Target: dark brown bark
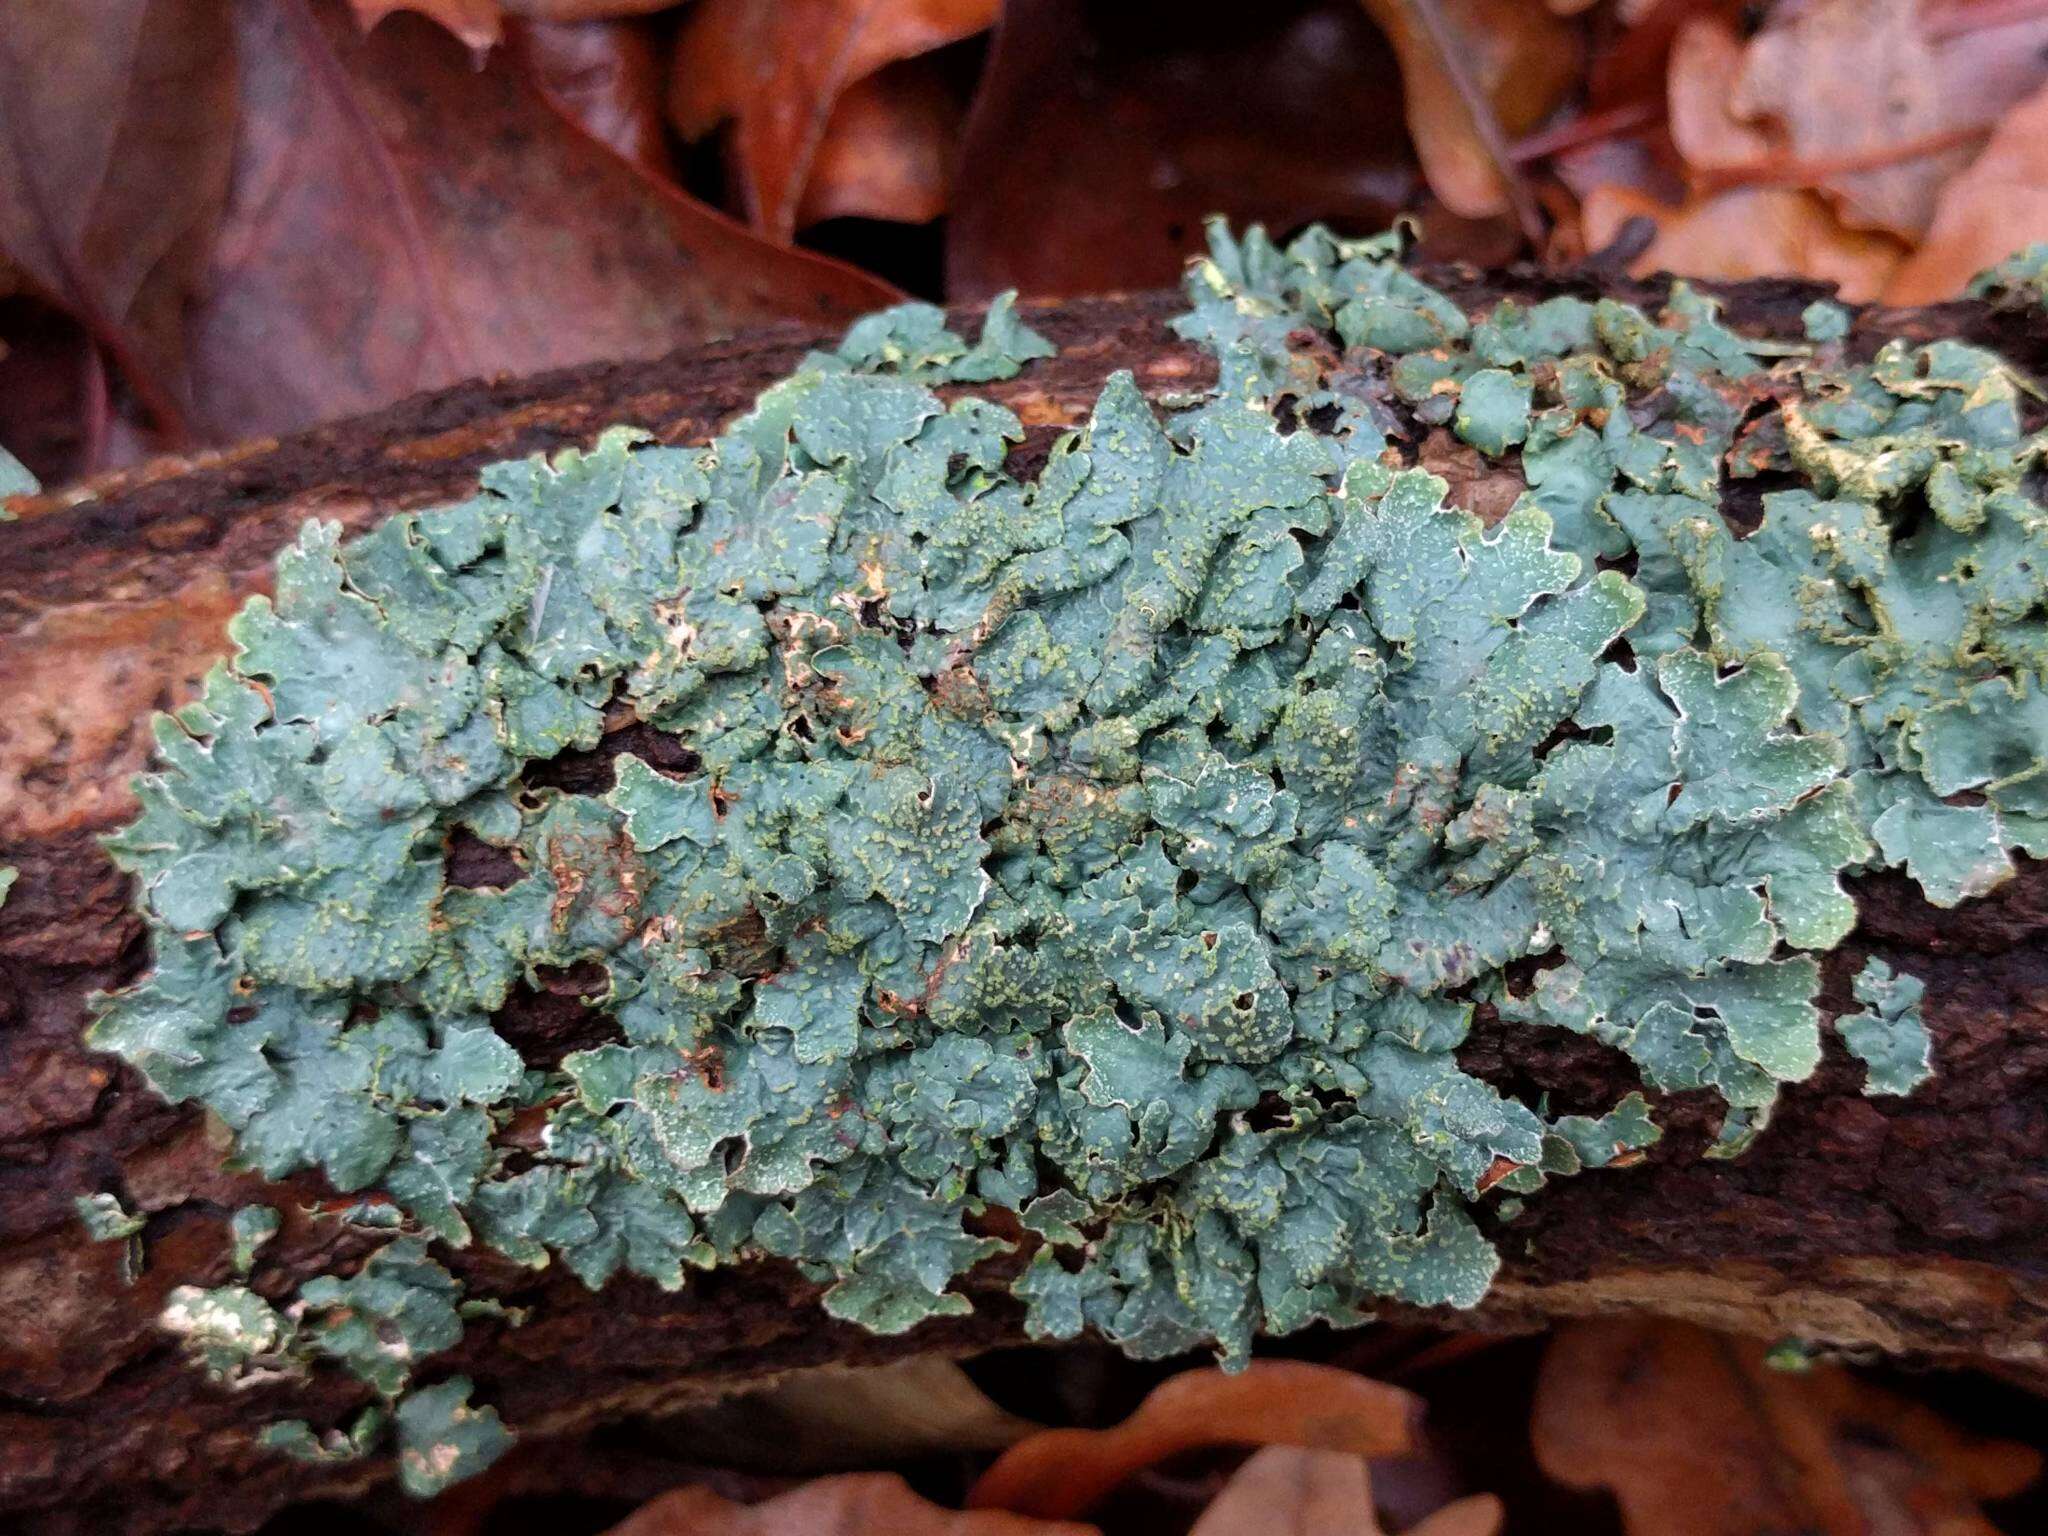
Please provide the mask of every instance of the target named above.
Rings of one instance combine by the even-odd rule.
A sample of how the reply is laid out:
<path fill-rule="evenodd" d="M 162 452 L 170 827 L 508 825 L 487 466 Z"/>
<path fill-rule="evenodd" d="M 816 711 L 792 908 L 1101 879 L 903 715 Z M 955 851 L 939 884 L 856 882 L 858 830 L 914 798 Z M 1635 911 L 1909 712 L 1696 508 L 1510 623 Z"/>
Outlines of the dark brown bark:
<path fill-rule="evenodd" d="M 0 1527 L 91 1533 L 250 1524 L 287 1499 L 364 1485 L 388 1467 L 311 1470 L 253 1448 L 254 1427 L 309 1408 L 304 1389 L 218 1390 L 175 1357 L 153 1322 L 171 1284 L 226 1279 L 226 1214 L 254 1197 L 287 1207 L 287 1229 L 258 1267 L 258 1288 L 279 1296 L 338 1256 L 337 1224 L 301 1214 L 325 1192 L 310 1179 L 282 1191 L 225 1171 L 198 1115 L 162 1104 L 121 1067 L 79 1045 L 87 994 L 131 978 L 144 959 L 127 886 L 94 841 L 131 812 L 127 778 L 144 764 L 148 712 L 186 696 L 222 644 L 225 617 L 266 581 L 271 557 L 309 515 L 360 529 L 393 510 L 465 493 L 482 462 L 589 440 L 609 422 L 635 422 L 667 441 L 699 440 L 798 359 L 810 337 L 786 330 L 645 363 L 470 385 L 294 438 L 146 468 L 34 505 L 0 532 L 0 855 L 22 875 L 0 918 Z M 2048 1376 L 2048 868 L 2034 868 L 1970 909 L 1936 914 L 1895 877 L 1861 882 L 1862 927 L 1828 962 L 1826 1002 L 1848 1005 L 1848 978 L 1872 951 L 1925 978 L 1940 1076 L 1906 1101 L 1861 1097 L 1861 1069 L 1837 1053 L 1788 1099 L 1756 1150 L 1732 1165 L 1698 1160 L 1714 1110 L 1687 1098 L 1659 1106 L 1671 1133 L 1644 1167 L 1589 1176 L 1548 1191 L 1500 1235 L 1509 1263 L 1494 1296 L 1457 1326 L 1518 1329 L 1558 1316 L 1627 1309 Z M 624 1280 L 595 1300 L 571 1278 L 465 1257 L 469 1281 L 533 1312 L 525 1327 L 474 1324 L 454 1361 L 527 1437 L 706 1396 L 793 1366 L 1014 1340 L 1017 1320 L 994 1274 L 975 1281 L 978 1314 L 884 1342 L 821 1318 L 812 1286 L 769 1265 L 707 1275 L 676 1297 Z M 1130 367 L 1155 395 L 1203 384 L 1211 367 L 1163 329 L 1172 298 L 1079 301 L 1032 315 L 1063 351 L 1018 382 L 988 388 L 1030 426 L 1024 468 L 1080 417 L 1111 367 Z M 1602 1108 L 1634 1081 L 1627 1062 L 1581 1040 L 1483 1031 L 1468 1051 L 1475 1071 L 1565 1109 Z M 1970 335 L 2038 373 L 2048 356 L 2042 322 L 1963 305 L 1863 316 L 1858 337 Z M 87 1241 L 71 1201 L 103 1189 L 148 1215 L 146 1273 L 122 1283 L 118 1246 Z M 1814 292 L 1794 284 L 1728 289 L 1736 323 L 1787 325 Z M 1539 279 L 1437 274 L 1474 306 Z M 339 1376 L 312 1387 L 311 1416 L 338 1422 L 357 1398 Z M 547 1008 L 517 1022 L 537 1058 L 550 1050 Z M 1478 467 L 1433 444 L 1422 455 L 1455 480 Z M 1657 291 L 1623 283 L 1606 291 L 1654 301 Z"/>

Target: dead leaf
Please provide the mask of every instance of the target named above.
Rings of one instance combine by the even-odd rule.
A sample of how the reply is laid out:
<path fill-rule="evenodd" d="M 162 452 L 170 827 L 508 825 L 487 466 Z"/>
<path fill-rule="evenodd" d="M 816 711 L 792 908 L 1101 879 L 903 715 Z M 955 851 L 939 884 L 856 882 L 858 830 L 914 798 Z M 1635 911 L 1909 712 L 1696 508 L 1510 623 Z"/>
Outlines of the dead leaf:
<path fill-rule="evenodd" d="M 1663 1321 L 1615 1321 L 1570 1325 L 1554 1337 L 1540 1371 L 1531 1429 L 1538 1460 L 1547 1474 L 1573 1487 L 1612 1489 L 1630 1536 L 1859 1536 L 1998 1536 L 1978 1508 L 1981 1500 L 2014 1495 L 2038 1475 L 2040 1456 L 2024 1446 L 1967 1435 L 1930 1410 L 1826 1364 L 1795 1375 L 1765 1366 L 1765 1345 Z"/>
<path fill-rule="evenodd" d="M 935 1356 L 915 1356 L 888 1365 L 858 1368 L 828 1367 L 794 1373 L 764 1389 L 659 1421 L 658 1433 L 697 1460 L 787 1474 L 837 1470 L 938 1454 L 999 1451 L 1038 1431 L 1042 1426 L 1002 1410 L 985 1395 L 957 1363 Z"/>
<path fill-rule="evenodd" d="M 799 228 L 836 217 L 865 217 L 917 224 L 932 221 L 946 212 L 950 182 L 949 170 L 965 109 L 952 83 L 929 57 L 897 62 L 847 88 L 834 108 L 803 191 L 796 220 Z"/>
<path fill-rule="evenodd" d="M 1198 1519 L 1188 1536 L 1384 1536 L 1384 1528 L 1376 1517 L 1367 1462 L 1354 1454 L 1289 1446 L 1270 1446 L 1255 1453 L 1235 1474 Z M 1497 1536 L 1502 1516 L 1502 1504 L 1490 1495 L 1478 1495 L 1445 1506 L 1408 1530 L 1408 1536 Z"/>
<path fill-rule="evenodd" d="M 348 0 L 361 28 L 367 32 L 387 16 L 405 10 L 433 20 L 477 53 L 488 50 L 502 41 L 504 18 L 518 17 L 547 22 L 569 22 L 613 19 L 647 14 L 667 8 L 677 0 Z"/>
<path fill-rule="evenodd" d="M 1639 277 L 1667 271 L 1686 276 L 1725 279 L 1797 275 L 1837 283 L 1843 298 L 1857 303 L 1875 299 L 1905 255 L 1904 245 L 1888 235 L 1844 228 L 1818 193 L 1790 187 L 1741 187 L 1694 198 L 1676 208 L 1627 187 L 1594 187 L 1585 198 L 1582 213 L 1586 249 L 1597 253 L 1614 241 L 1631 218 L 1648 218 L 1656 228 L 1655 238 L 1628 269 Z"/>
<path fill-rule="evenodd" d="M 701 1487 L 685 1487 L 656 1498 L 609 1531 L 605 1536 L 1101 1536 L 1094 1526 L 1027 1518 L 1000 1510 L 951 1511 L 932 1504 L 917 1495 L 895 1474 L 863 1473 L 819 1479 L 756 1505 L 737 1504 Z"/>
<path fill-rule="evenodd" d="M 1119 0 L 1111 6 L 1074 0 L 1009 0 L 963 133 L 947 230 L 947 284 L 955 297 L 986 297 L 1011 286 L 1042 297 L 1170 284 L 1200 242 L 1203 217 L 1218 212 L 1286 233 L 1315 218 L 1358 232 L 1380 229 L 1415 196 L 1416 177 L 1400 110 L 1398 70 L 1392 51 L 1354 0 L 1289 5 L 1277 14 L 1233 0 Z"/>
<path fill-rule="evenodd" d="M 396 16 L 363 38 L 338 7 L 299 0 L 252 0 L 237 13 L 243 123 L 230 199 L 192 326 L 198 421 L 217 437 L 281 431 L 470 377 L 645 355 L 781 317 L 830 326 L 897 296 L 885 283 L 832 261 L 768 245 L 716 212 L 640 172 L 550 110 L 515 62 L 495 52 L 479 70 L 459 44 L 419 18 Z"/>
<path fill-rule="evenodd" d="M 1498 523 L 1529 488 L 1518 463 L 1519 455 L 1493 459 L 1440 426 L 1430 430 L 1417 450 L 1417 466 L 1444 478 L 1450 487 L 1449 502 L 1474 514 L 1489 528 Z"/>
<path fill-rule="evenodd" d="M 621 20 L 571 23 L 522 22 L 507 34 L 511 47 L 548 103 L 589 135 L 638 168 L 667 182 L 678 180 L 668 144 L 663 106 L 665 66 L 658 38 L 645 22 Z"/>
<path fill-rule="evenodd" d="M 848 87 L 896 60 L 910 58 L 983 31 L 996 19 L 1001 0 L 701 0 L 688 12 L 677 40 L 669 102 L 670 117 L 685 138 L 694 140 L 732 118 L 731 158 L 748 220 L 755 228 L 781 242 L 793 236 L 801 197 L 836 107 Z"/>
<path fill-rule="evenodd" d="M 1884 301 L 1891 304 L 1923 304 L 1960 296 L 1972 277 L 2030 243 L 2048 239 L 2048 88 L 2044 88 L 2008 114 L 1978 157 L 1942 191 L 1926 242 L 1896 271 L 1883 291 Z"/>
<path fill-rule="evenodd" d="M 482 52 L 496 45 L 502 36 L 502 6 L 499 0 L 348 0 L 360 27 L 367 33 L 387 16 L 401 11 L 413 13 L 433 20 L 474 51 Z"/>
<path fill-rule="evenodd" d="M 1505 1519 L 1505 1509 L 1500 1499 L 1493 1494 L 1477 1494 L 1462 1498 L 1442 1507 L 1415 1525 L 1409 1527 L 1406 1536 L 1497 1536 Z"/>
<path fill-rule="evenodd" d="M 1687 18 L 1673 39 L 1668 64 L 1668 128 L 1675 147 L 1688 164 L 1696 169 L 1732 167 L 1757 162 L 1773 153 L 1778 143 L 1768 131 L 1740 116 L 1733 110 L 1733 94 L 1747 57 L 1747 45 L 1732 23 L 1719 15 L 1707 14 Z"/>
<path fill-rule="evenodd" d="M 1134 1472 L 1182 1452 L 1203 1447 L 1288 1445 L 1374 1457 L 1399 1456 L 1412 1450 L 1422 1402 L 1410 1393 L 1333 1367 L 1295 1361 L 1256 1360 L 1235 1376 L 1214 1368 L 1184 1371 L 1163 1382 L 1119 1425 L 1099 1430 L 1068 1428 L 1043 1431 L 1009 1448 L 977 1481 L 966 1500 L 970 1508 L 1002 1508 L 1045 1518 L 1061 1518 L 1085 1511 Z"/>
<path fill-rule="evenodd" d="M 1581 33 L 1551 10 L 1522 0 L 1432 0 L 1458 45 L 1458 60 L 1487 99 L 1501 131 L 1511 138 L 1526 132 L 1556 108 L 1581 77 L 1585 58 Z M 1509 207 L 1509 190 L 1479 124 L 1474 122 L 1443 55 L 1416 11 L 1418 0 L 1363 0 L 1364 8 L 1382 28 L 1399 57 L 1409 131 L 1430 186 L 1452 212 L 1471 219 L 1500 213 Z"/>
<path fill-rule="evenodd" d="M 234 45 L 228 0 L 44 0 L 0 8 L 0 93 L 6 130 L 0 134 L 0 255 L 18 267 L 49 300 L 78 319 L 171 444 L 185 437 L 189 407 L 182 336 L 187 306 L 228 189 L 235 121 Z"/>
<path fill-rule="evenodd" d="M 1828 193 L 1844 225 L 1918 239 L 1927 231 L 1941 189 L 1971 158 L 1961 141 L 1996 122 L 2001 114 L 2048 79 L 2048 18 L 1935 39 L 1923 22 L 1919 0 L 1825 0 L 1773 12 L 1773 21 L 1750 42 L 1729 98 L 1732 113 L 1755 122 L 1770 121 L 1782 130 L 1784 151 L 1793 165 L 1813 168 L 1810 183 Z"/>

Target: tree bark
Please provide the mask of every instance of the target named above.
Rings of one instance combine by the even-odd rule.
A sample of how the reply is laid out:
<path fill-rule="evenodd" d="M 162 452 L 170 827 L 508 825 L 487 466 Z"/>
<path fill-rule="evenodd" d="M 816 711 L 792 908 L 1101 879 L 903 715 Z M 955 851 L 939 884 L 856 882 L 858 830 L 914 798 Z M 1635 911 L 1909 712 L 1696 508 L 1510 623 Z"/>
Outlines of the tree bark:
<path fill-rule="evenodd" d="M 360 1488 L 389 1473 L 387 1463 L 312 1469 L 255 1448 L 255 1428 L 289 1415 L 339 1423 L 361 1396 L 339 1373 L 294 1388 L 213 1388 L 172 1351 L 154 1320 L 171 1285 L 228 1279 L 227 1214 L 257 1198 L 287 1212 L 254 1282 L 275 1297 L 345 1255 L 340 1225 L 304 1215 L 331 1193 L 311 1177 L 282 1188 L 228 1172 L 199 1115 L 161 1102 L 127 1070 L 79 1044 L 89 993 L 130 980 L 146 960 L 128 886 L 95 841 L 132 813 L 128 777 L 145 765 L 148 713 L 187 697 L 224 644 L 224 620 L 268 580 L 271 557 L 309 516 L 358 532 L 392 511 L 467 494 L 481 463 L 589 441 L 610 422 L 633 422 L 667 442 L 701 441 L 817 339 L 787 328 L 651 361 L 466 385 L 307 434 L 143 468 L 31 503 L 0 532 L 0 858 L 22 874 L 0 917 L 0 1526 L 27 1532 L 151 1532 L 180 1527 L 246 1528 L 287 1500 Z M 1861 927 L 1826 963 L 1825 1004 L 1850 1011 L 1849 979 L 1872 952 L 1925 979 L 1939 1076 L 1907 1100 L 1863 1098 L 1861 1069 L 1833 1047 L 1818 1076 L 1790 1092 L 1758 1146 L 1734 1164 L 1700 1161 L 1718 1111 L 1700 1094 L 1660 1103 L 1668 1134 L 1643 1167 L 1591 1174 L 1549 1189 L 1497 1235 L 1507 1262 L 1496 1291 L 1477 1311 L 1433 1319 L 1452 1326 L 1515 1330 L 1567 1315 L 1639 1310 L 1755 1333 L 1985 1365 L 2048 1382 L 2048 868 L 2029 867 L 1987 900 L 1939 914 L 1896 876 L 1860 880 Z M 532 1312 L 524 1326 L 475 1322 L 453 1360 L 529 1441 L 605 1418 L 700 1400 L 799 1365 L 981 1347 L 1020 1337 L 999 1273 L 973 1278 L 977 1313 L 885 1341 L 823 1318 L 813 1287 L 779 1265 L 712 1272 L 674 1296 L 629 1278 L 594 1297 L 570 1277 L 462 1255 L 468 1283 Z M 1062 352 L 1011 383 L 976 388 L 1016 409 L 1030 430 L 1016 461 L 1029 474 L 1059 429 L 1079 423 L 1109 370 L 1128 366 L 1153 396 L 1201 387 L 1214 369 L 1164 329 L 1174 297 L 1075 301 L 1030 315 Z M 1481 1029 L 1465 1053 L 1473 1071 L 1560 1109 L 1601 1109 L 1635 1083 L 1627 1061 L 1581 1039 Z M 2038 318 L 1956 305 L 1859 316 L 1856 345 L 1957 334 L 1994 345 L 2031 372 L 2048 363 L 2048 327 Z M 120 1245 L 88 1241 L 72 1200 L 105 1189 L 146 1215 L 144 1273 L 124 1283 Z M 1727 287 L 1732 321 L 1787 330 L 1819 290 L 1791 283 Z M 1596 279 L 1430 274 L 1475 310 L 1506 294 L 1593 293 Z M 1606 281 L 1599 290 L 1654 305 L 1659 287 Z"/>

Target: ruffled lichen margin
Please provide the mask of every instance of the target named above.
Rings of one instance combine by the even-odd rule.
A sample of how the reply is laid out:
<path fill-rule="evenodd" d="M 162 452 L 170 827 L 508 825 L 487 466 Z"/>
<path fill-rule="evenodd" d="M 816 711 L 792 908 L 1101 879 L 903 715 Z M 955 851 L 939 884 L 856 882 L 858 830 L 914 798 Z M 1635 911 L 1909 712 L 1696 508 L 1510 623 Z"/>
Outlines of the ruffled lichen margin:
<path fill-rule="evenodd" d="M 156 968 L 100 1005 L 91 1040 L 225 1123 L 238 1161 L 273 1177 L 316 1168 L 390 1239 L 353 1275 L 315 1278 L 282 1307 L 241 1286 L 176 1291 L 166 1321 L 217 1376 L 348 1368 L 383 1401 L 346 1430 L 275 1425 L 271 1443 L 305 1457 L 352 1457 L 396 1434 L 407 1485 L 430 1491 L 495 1456 L 507 1434 L 461 1379 L 414 1383 L 477 1308 L 435 1254 L 473 1244 L 601 1286 L 622 1270 L 677 1288 L 691 1268 L 775 1255 L 822 1281 L 827 1311 L 884 1333 L 969 1307 L 951 1282 L 1008 1248 L 1034 1335 L 1096 1331 L 1145 1356 L 1364 1317 L 1377 1300 L 1472 1306 L 1497 1268 L 1474 1202 L 1638 1154 L 1658 1133 L 1639 1094 L 1592 1118 L 1514 1101 L 1459 1066 L 1476 1009 L 1516 1027 L 1578 1030 L 1627 1052 L 1652 1090 L 1714 1089 L 1729 1105 L 1718 1152 L 1736 1154 L 1822 1054 L 1818 960 L 1856 921 L 1844 873 L 1897 864 L 1940 906 L 1979 896 L 2048 844 L 2048 529 L 2024 482 L 2044 444 L 2023 431 L 2020 381 L 1997 356 L 1951 341 L 1850 359 L 1841 311 L 1815 305 L 1799 337 L 1742 337 L 1681 283 L 1662 314 L 1563 296 L 1470 318 L 1399 265 L 1397 243 L 1308 233 L 1282 251 L 1255 229 L 1191 267 L 1181 333 L 1217 355 L 1219 386 L 1163 421 L 1123 373 L 1027 483 L 1005 471 L 1018 418 L 949 386 L 1006 376 L 1049 349 L 1000 302 L 971 348 L 925 305 L 867 319 L 702 449 L 665 448 L 615 429 L 588 451 L 491 467 L 472 500 L 394 519 L 352 543 L 309 523 L 196 701 L 155 723 L 162 769 L 138 781 L 143 813 L 109 845 L 139 882 Z M 1871 1063 L 1870 1091 L 1908 1092 L 1929 1070 L 1916 982 L 1868 966 L 1843 1037 Z M 531 1066 L 491 1024 L 516 989 L 574 974 L 601 1043 Z M 1429 427 L 1518 468 L 1528 489 L 1488 527 L 1414 461 Z M 537 768 L 630 723 L 646 747 L 575 790 Z M 1740 481 L 1765 486 L 1755 527 L 1723 517 Z M 236 1228 L 241 1265 L 277 1225 L 268 1211 Z"/>

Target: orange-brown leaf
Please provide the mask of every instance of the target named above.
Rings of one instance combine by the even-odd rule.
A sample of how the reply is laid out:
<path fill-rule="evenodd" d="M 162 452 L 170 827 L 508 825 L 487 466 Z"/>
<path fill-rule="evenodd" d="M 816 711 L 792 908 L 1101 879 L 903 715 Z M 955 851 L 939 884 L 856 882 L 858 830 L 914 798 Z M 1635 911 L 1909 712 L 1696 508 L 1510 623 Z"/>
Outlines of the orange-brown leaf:
<path fill-rule="evenodd" d="M 1631 218 L 1651 219 L 1657 235 L 1629 269 L 1638 276 L 1667 271 L 1687 276 L 1728 279 L 1797 275 L 1836 283 L 1845 299 L 1859 302 L 1875 299 L 1904 256 L 1904 244 L 1887 235 L 1845 228 L 1818 193 L 1792 187 L 1740 187 L 1694 198 L 1678 208 L 1666 205 L 1633 188 L 1594 187 L 1584 199 L 1582 218 L 1586 249 L 1597 252 L 1613 242 Z"/>
<path fill-rule="evenodd" d="M 835 108 L 849 86 L 896 60 L 909 58 L 986 30 L 1000 9 L 1000 0 L 700 0 L 688 13 L 678 38 L 669 101 L 670 116 L 685 138 L 698 138 L 728 118 L 733 118 L 732 159 L 747 215 L 753 226 L 779 241 L 790 238 L 796 225 L 798 207 Z"/>
<path fill-rule="evenodd" d="M 797 219 L 799 228 L 835 217 L 864 217 L 925 224 L 946 212 L 952 160 L 965 107 L 935 60 L 919 58 L 897 62 L 848 87 L 834 108 L 801 198 Z"/>
<path fill-rule="evenodd" d="M 1689 17 L 1674 36 L 1668 63 L 1668 124 L 1672 142 L 1688 164 L 1697 169 L 1735 166 L 1762 160 L 1773 152 L 1777 143 L 1766 129 L 1735 114 L 1731 99 L 1746 58 L 1746 43 L 1729 21 L 1716 14 Z"/>
<path fill-rule="evenodd" d="M 1894 273 L 1882 296 L 1890 304 L 1921 304 L 1959 296 L 1972 276 L 2030 243 L 2048 239 L 2048 87 L 2013 109 L 1969 168 L 1943 188 L 1926 242 Z"/>
<path fill-rule="evenodd" d="M 507 38 L 546 101 L 586 133 L 632 164 L 663 181 L 677 180 L 668 144 L 663 105 L 665 70 L 658 39 L 648 23 L 629 20 L 569 22 L 528 21 L 517 23 Z"/>
<path fill-rule="evenodd" d="M 1385 1536 L 1374 1506 L 1369 1467 L 1364 1457 L 1343 1452 L 1284 1445 L 1265 1446 L 1248 1459 L 1204 1510 L 1188 1536 Z M 1484 1493 L 1459 1499 L 1438 1509 L 1407 1530 L 1407 1536 L 1497 1536 L 1504 1514 L 1500 1500 Z"/>
<path fill-rule="evenodd" d="M 1099 1536 L 1095 1526 L 1031 1519 L 1003 1511 L 953 1511 L 928 1503 L 894 1474 L 856 1473 L 819 1479 L 756 1505 L 734 1503 L 702 1487 L 686 1487 L 658 1497 L 612 1528 L 606 1536 Z"/>
<path fill-rule="evenodd" d="M 1584 63 L 1581 33 L 1547 8 L 1521 0 L 1435 0 L 1456 43 L 1459 58 L 1489 102 L 1502 131 L 1511 138 L 1532 128 L 1557 106 L 1580 79 Z M 1507 187 L 1440 51 L 1416 14 L 1414 0 L 1361 0 L 1399 55 L 1409 130 L 1429 184 L 1448 209 L 1465 218 L 1479 218 L 1502 212 L 1509 206 Z"/>
<path fill-rule="evenodd" d="M 1263 1448 L 1248 1459 L 1203 1511 L 1188 1536 L 1382 1536 L 1382 1528 L 1375 1516 L 1367 1466 L 1363 1458 L 1342 1452 L 1279 1445 Z"/>
<path fill-rule="evenodd" d="M 1978 1502 L 2015 1494 L 2037 1475 L 2041 1458 L 2028 1448 L 1965 1434 L 1930 1410 L 1826 1364 L 1796 1375 L 1768 1368 L 1763 1345 L 1660 1320 L 1574 1324 L 1554 1337 L 1539 1375 L 1531 1435 L 1545 1472 L 1574 1487 L 1612 1489 L 1630 1536 L 1850 1536 L 1998 1536 Z"/>
<path fill-rule="evenodd" d="M 1061 1429 L 1039 1433 L 1010 1448 L 982 1476 L 968 1495 L 970 1508 L 1002 1508 L 1045 1518 L 1060 1518 L 1085 1511 L 1134 1472 L 1181 1452 L 1205 1447 L 1289 1445 L 1373 1457 L 1399 1456 L 1411 1451 L 1422 1404 L 1410 1393 L 1333 1367 L 1293 1361 L 1255 1361 L 1236 1375 L 1213 1369 L 1189 1370 L 1164 1381 L 1123 1423 L 1103 1430 Z"/>

